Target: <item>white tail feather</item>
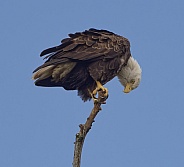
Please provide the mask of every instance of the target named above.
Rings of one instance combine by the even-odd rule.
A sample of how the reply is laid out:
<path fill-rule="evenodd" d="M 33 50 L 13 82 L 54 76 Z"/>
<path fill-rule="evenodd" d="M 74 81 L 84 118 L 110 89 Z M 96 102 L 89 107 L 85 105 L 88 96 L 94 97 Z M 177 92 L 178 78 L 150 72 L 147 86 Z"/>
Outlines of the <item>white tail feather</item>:
<path fill-rule="evenodd" d="M 51 76 L 53 71 L 53 67 L 54 69 L 55 65 L 49 65 L 51 66 L 47 66 L 45 67 L 40 69 L 33 74 L 32 79 L 35 80 L 39 78 L 40 79 L 44 79 Z"/>

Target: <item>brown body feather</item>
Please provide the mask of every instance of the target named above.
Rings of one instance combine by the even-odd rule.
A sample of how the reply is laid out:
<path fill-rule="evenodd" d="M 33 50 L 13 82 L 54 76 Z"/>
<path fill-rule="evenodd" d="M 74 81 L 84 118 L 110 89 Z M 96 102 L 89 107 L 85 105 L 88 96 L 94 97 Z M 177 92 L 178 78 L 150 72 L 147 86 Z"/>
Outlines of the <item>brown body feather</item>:
<path fill-rule="evenodd" d="M 39 67 L 34 71 L 33 79 L 38 79 L 35 81 L 35 85 L 40 86 L 52 87 L 57 86 L 63 87 L 67 90 L 78 90 L 78 95 L 85 101 L 91 99 L 91 96 L 89 92 L 94 90 L 96 86 L 96 81 L 100 81 L 103 85 L 115 77 L 122 66 L 126 65 L 129 58 L 131 56 L 130 51 L 130 45 L 128 39 L 121 36 L 115 34 L 106 30 L 90 29 L 80 33 L 69 34 L 69 38 L 64 39 L 61 41 L 61 45 L 47 49 L 42 52 L 40 56 L 48 55 L 45 58 L 47 59 L 45 63 Z M 64 65 L 71 69 L 63 68 Z M 46 71 L 48 75 L 44 75 L 44 71 Z M 48 66 L 52 66 L 51 67 L 49 72 Z M 60 75 L 57 73 L 61 73 Z"/>

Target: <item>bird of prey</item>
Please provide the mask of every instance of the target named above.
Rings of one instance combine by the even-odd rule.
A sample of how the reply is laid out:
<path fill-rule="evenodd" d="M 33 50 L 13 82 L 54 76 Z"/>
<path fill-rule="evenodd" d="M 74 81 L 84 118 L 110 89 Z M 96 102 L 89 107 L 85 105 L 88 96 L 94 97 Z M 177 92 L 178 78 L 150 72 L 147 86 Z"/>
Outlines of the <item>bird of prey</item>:
<path fill-rule="evenodd" d="M 124 87 L 124 92 L 128 93 L 132 90 L 138 87 L 140 83 L 142 71 L 139 64 L 132 56 L 130 50 L 130 43 L 128 39 L 109 31 L 105 30 L 99 30 L 92 28 L 82 32 L 78 32 L 73 34 L 69 34 L 69 37 L 62 40 L 60 45 L 46 49 L 41 52 L 40 56 L 45 56 L 46 62 L 34 70 L 32 78 L 35 80 L 35 86 L 52 87 L 62 87 L 67 90 L 77 90 L 79 95 L 82 99 L 84 101 L 90 100 L 92 98 L 94 101 L 97 100 L 96 95 L 100 89 L 101 90 L 104 91 L 107 98 L 108 94 L 108 89 L 102 86 L 112 79 L 117 76 L 120 82 Z"/>

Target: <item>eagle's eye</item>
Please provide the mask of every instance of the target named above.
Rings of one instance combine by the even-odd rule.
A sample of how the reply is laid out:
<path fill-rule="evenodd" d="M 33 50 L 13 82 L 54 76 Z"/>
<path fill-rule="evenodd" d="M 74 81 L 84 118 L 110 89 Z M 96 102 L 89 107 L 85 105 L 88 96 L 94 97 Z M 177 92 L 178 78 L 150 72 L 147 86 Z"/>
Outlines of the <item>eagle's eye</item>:
<path fill-rule="evenodd" d="M 133 79 L 129 82 L 132 84 L 136 83 L 135 82 L 135 80 Z"/>

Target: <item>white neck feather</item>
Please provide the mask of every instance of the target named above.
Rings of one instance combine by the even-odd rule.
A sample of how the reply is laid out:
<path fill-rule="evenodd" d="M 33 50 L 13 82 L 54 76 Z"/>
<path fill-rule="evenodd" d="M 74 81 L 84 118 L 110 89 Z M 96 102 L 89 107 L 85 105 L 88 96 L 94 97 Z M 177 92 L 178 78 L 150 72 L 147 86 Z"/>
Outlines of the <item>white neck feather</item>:
<path fill-rule="evenodd" d="M 138 87 L 139 83 L 140 83 L 142 70 L 141 70 L 140 66 L 136 60 L 132 57 L 130 57 L 128 61 L 126 66 L 123 66 L 121 70 L 119 72 L 117 76 L 118 76 L 119 80 L 123 86 L 126 86 L 126 84 L 131 82 L 131 80 L 135 80 L 135 84 L 133 85 L 133 89 L 137 87 Z"/>

